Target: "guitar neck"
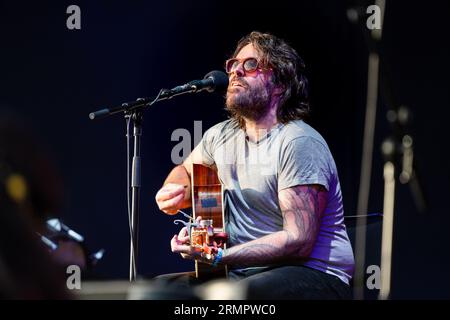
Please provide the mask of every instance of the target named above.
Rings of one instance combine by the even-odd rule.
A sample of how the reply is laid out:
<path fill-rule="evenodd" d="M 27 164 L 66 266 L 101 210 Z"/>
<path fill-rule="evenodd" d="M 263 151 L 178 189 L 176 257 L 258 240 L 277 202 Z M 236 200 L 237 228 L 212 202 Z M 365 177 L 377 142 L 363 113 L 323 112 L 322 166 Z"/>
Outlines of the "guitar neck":
<path fill-rule="evenodd" d="M 192 206 L 193 216 L 195 220 L 200 215 L 202 220 L 212 220 L 212 224 L 214 228 L 214 233 L 225 233 L 224 207 L 223 202 L 223 189 L 217 174 L 213 169 L 199 164 L 193 164 L 191 178 Z M 196 262 L 195 263 L 196 277 L 204 279 L 222 277 L 227 277 L 227 267 L 225 266 L 213 268 L 207 264 Z M 227 246 L 224 243 L 224 248 Z"/>

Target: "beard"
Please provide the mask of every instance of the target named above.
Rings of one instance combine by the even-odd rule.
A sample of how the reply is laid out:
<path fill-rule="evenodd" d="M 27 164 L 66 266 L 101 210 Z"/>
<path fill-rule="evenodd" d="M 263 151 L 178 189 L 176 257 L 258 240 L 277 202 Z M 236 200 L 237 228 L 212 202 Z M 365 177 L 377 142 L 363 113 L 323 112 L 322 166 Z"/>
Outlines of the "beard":
<path fill-rule="evenodd" d="M 242 118 L 254 121 L 259 120 L 265 116 L 269 110 L 270 102 L 269 89 L 263 86 L 251 87 L 243 80 L 239 80 L 239 83 L 244 87 L 232 87 L 228 88 L 226 98 L 226 109 L 230 112 L 232 117 L 238 120 L 242 120 Z"/>

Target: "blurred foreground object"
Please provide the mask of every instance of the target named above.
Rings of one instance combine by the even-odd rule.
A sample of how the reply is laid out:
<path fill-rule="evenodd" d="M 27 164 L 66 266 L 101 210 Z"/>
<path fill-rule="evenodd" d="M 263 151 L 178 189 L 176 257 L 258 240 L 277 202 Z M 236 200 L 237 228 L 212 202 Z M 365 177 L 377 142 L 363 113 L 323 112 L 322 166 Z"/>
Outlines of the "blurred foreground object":
<path fill-rule="evenodd" d="M 91 252 L 86 244 L 84 237 L 64 224 L 60 219 L 54 218 L 46 220 L 47 231 L 43 235 L 39 234 L 41 240 L 49 250 L 52 256 L 57 263 L 66 267 L 70 265 L 77 265 L 84 270 L 92 268 L 102 259 L 105 251 L 101 249 L 95 252 Z"/>
<path fill-rule="evenodd" d="M 81 290 L 77 291 L 77 298 L 83 300 L 245 300 L 248 298 L 247 293 L 247 288 L 243 285 L 237 282 L 221 280 L 216 280 L 200 285 L 194 289 L 189 287 L 181 290 L 175 287 L 164 285 L 153 280 L 141 280 L 133 282 L 116 280 L 117 281 L 88 281 L 84 282 Z"/>
<path fill-rule="evenodd" d="M 0 109 L 0 299 L 65 299 L 70 297 L 66 289 L 65 276 L 54 262 L 36 239 L 35 232 L 42 230 L 45 212 L 59 210 L 61 202 L 61 191 L 60 180 L 46 154 L 37 142 L 26 124 L 11 114 Z"/>

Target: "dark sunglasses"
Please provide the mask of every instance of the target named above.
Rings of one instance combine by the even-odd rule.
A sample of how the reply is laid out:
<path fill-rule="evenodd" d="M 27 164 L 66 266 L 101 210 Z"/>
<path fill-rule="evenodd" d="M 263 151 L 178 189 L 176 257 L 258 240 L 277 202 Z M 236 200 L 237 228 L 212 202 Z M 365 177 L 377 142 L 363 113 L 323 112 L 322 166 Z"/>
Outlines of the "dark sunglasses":
<path fill-rule="evenodd" d="M 225 62 L 225 69 L 228 74 L 235 72 L 239 65 L 242 63 L 243 69 L 246 73 L 250 73 L 254 72 L 258 69 L 262 69 L 263 68 L 259 68 L 259 62 L 256 58 L 250 57 L 248 58 L 242 59 L 234 58 L 230 59 Z"/>

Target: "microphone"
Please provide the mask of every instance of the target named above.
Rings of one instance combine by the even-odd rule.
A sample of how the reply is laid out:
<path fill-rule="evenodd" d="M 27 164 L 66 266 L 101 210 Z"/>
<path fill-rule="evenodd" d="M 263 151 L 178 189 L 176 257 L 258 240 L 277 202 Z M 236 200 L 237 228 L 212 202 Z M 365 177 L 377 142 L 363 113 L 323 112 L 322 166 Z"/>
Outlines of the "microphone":
<path fill-rule="evenodd" d="M 194 80 L 180 86 L 178 86 L 167 91 L 170 97 L 185 93 L 196 93 L 205 90 L 211 93 L 217 91 L 222 91 L 226 89 L 228 85 L 228 76 L 224 72 L 215 70 L 210 72 L 206 74 L 203 80 Z"/>
<path fill-rule="evenodd" d="M 89 118 L 92 120 L 115 114 L 121 112 L 129 112 L 135 109 L 149 106 L 158 101 L 169 99 L 175 96 L 187 93 L 197 93 L 205 90 L 210 93 L 215 92 L 224 92 L 228 86 L 228 77 L 224 72 L 215 70 L 205 75 L 204 80 L 194 80 L 182 85 L 169 89 L 161 90 L 157 97 L 147 98 L 140 98 L 135 101 L 122 103 L 119 107 L 107 108 L 96 111 L 89 114 Z"/>
<path fill-rule="evenodd" d="M 201 81 L 207 86 L 206 89 L 209 92 L 222 92 L 226 90 L 228 86 L 229 82 L 228 75 L 225 73 L 221 71 L 214 70 L 205 75 L 204 79 Z"/>

